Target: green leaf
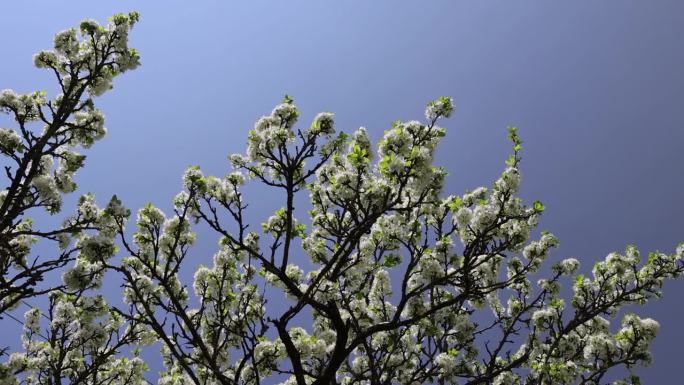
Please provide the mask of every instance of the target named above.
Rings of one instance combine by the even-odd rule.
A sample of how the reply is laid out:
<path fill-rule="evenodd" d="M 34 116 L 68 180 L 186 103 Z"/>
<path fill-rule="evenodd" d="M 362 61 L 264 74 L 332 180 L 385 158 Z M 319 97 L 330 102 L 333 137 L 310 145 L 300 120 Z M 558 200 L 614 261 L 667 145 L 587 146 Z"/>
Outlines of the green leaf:
<path fill-rule="evenodd" d="M 368 151 L 364 148 L 358 145 L 354 145 L 352 151 L 348 154 L 348 158 L 350 162 L 354 167 L 359 168 L 363 167 L 370 162 Z"/>
<path fill-rule="evenodd" d="M 393 154 L 390 154 L 386 155 L 381 159 L 379 163 L 380 171 L 383 173 L 387 173 L 389 169 L 389 165 L 391 164 L 395 157 Z"/>
<path fill-rule="evenodd" d="M 513 137 L 517 136 L 517 127 L 511 126 L 508 127 L 509 138 L 512 140 L 513 140 Z"/>
<path fill-rule="evenodd" d="M 383 265 L 386 267 L 391 268 L 396 266 L 400 264 L 401 262 L 401 258 L 399 255 L 395 254 L 385 255 L 384 258 Z"/>
<path fill-rule="evenodd" d="M 448 205 L 449 209 L 453 212 L 455 212 L 459 210 L 463 205 L 463 200 L 460 196 L 456 196 Z"/>
<path fill-rule="evenodd" d="M 80 30 L 86 33 L 91 35 L 95 33 L 97 29 L 97 27 L 92 23 L 88 21 L 84 21 L 80 23 Z"/>
<path fill-rule="evenodd" d="M 515 155 L 511 154 L 507 160 L 506 160 L 505 164 L 510 167 L 513 167 L 515 164 L 517 159 Z"/>
<path fill-rule="evenodd" d="M 541 213 L 545 210 L 545 206 L 539 201 L 535 201 L 533 204 L 533 208 L 535 212 L 540 213 Z"/>

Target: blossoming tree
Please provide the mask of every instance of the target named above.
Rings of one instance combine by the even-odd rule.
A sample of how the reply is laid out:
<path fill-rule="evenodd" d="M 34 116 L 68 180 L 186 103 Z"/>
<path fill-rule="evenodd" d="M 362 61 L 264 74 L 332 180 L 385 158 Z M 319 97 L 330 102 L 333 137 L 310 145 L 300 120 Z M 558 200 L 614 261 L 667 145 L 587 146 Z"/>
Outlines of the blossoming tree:
<path fill-rule="evenodd" d="M 73 251 L 75 263 L 64 275 L 64 285 L 51 289 L 49 310 L 36 308 L 25 314 L 25 352 L 15 352 L 0 368 L 0 383 L 145 384 L 140 346 L 158 344 L 165 369 L 158 378 L 160 384 L 268 384 L 282 381 L 288 384 L 605 384 L 612 368 L 641 366 L 650 362 L 649 345 L 658 331 L 657 322 L 624 311 L 626 305 L 643 304 L 659 295 L 664 279 L 678 277 L 683 271 L 684 244 L 672 254 L 650 253 L 644 261 L 632 246 L 595 264 L 589 276 L 578 274 L 579 261 L 567 258 L 544 269 L 545 260 L 559 241 L 548 231 L 535 238 L 533 231 L 545 206 L 539 201 L 526 205 L 517 195 L 520 183 L 521 141 L 515 128 L 508 129 L 513 151 L 502 174 L 490 188 L 479 187 L 463 195 L 443 196 L 444 169 L 433 165 L 433 154 L 446 131 L 436 124 L 453 113 L 452 99 L 444 97 L 428 104 L 424 121 L 395 122 L 375 147 L 362 127 L 350 135 L 336 132 L 332 113 L 320 113 L 307 128 L 296 129 L 299 112 L 289 96 L 267 116 L 261 118 L 249 133 L 246 155 L 230 156 L 234 170 L 225 177 L 205 176 L 197 166 L 186 170 L 183 190 L 173 200 L 175 211 L 169 216 L 150 204 L 138 211 L 133 234 L 126 230 L 131 213 L 115 198 L 102 210 L 87 196 L 81 200 L 77 220 L 88 221 L 80 230 L 63 230 L 78 235 Z M 199 266 L 192 282 L 184 282 L 180 274 L 195 239 L 193 227 L 202 222 L 221 238 L 211 266 Z M 248 197 L 242 194 L 247 180 L 282 193 L 282 207 L 262 223 L 260 232 L 249 225 Z M 122 278 L 125 306 L 111 306 L 96 292 L 104 269 Z M 138 16 L 116 16 L 109 28 L 81 26 L 86 37 L 101 31 L 94 43 L 128 30 Z M 308 216 L 295 209 L 296 197 L 309 191 Z M 631 375 L 616 384 L 639 384 L 638 377 Z M 282 312 L 267 306 L 269 301 L 281 301 Z M 114 260 L 116 238 L 124 257 Z M 562 282 L 571 284 L 573 291 L 561 292 Z M 2 143 L 21 143 L 20 139 L 7 139 Z M 38 186 L 36 196 L 46 196 Z M 61 248 L 70 250 L 66 239 Z"/>
<path fill-rule="evenodd" d="M 134 382 L 140 382 L 143 364 L 116 356 L 122 347 L 139 342 L 141 335 L 131 324 L 124 326 L 123 319 L 111 311 L 102 295 L 93 293 L 100 285 L 107 261 L 114 253 L 115 224 L 97 208 L 92 194 L 81 196 L 75 214 L 68 217 L 57 228 L 38 228 L 30 216 L 45 211 L 54 215 L 61 211 L 62 195 L 75 191 L 74 173 L 84 165 L 85 157 L 77 152 L 79 147 L 86 149 L 105 135 L 104 116 L 94 105 L 93 98 L 109 90 L 114 77 L 139 65 L 138 53 L 128 46 L 128 33 L 138 19 L 138 13 L 114 15 L 107 26 L 101 26 L 93 20 L 84 20 L 79 27 L 59 32 L 54 38 L 54 50 L 41 52 L 34 56 L 35 67 L 47 69 L 56 76 L 59 94 L 51 100 L 44 91 L 21 95 L 9 90 L 0 91 L 0 111 L 9 114 L 17 128 L 0 128 L 0 150 L 2 154 L 6 186 L 0 192 L 0 315 L 5 323 L 19 305 L 37 297 L 45 297 L 46 306 L 29 310 L 25 315 L 23 342 L 24 351 L 12 353 L 7 363 L 0 364 L 0 384 L 121 383 L 128 377 Z M 57 244 L 58 250 L 41 257 L 34 249 L 41 244 Z M 63 283 L 50 279 L 49 272 L 63 272 Z M 6 341 L 0 341 L 0 353 L 7 354 Z"/>

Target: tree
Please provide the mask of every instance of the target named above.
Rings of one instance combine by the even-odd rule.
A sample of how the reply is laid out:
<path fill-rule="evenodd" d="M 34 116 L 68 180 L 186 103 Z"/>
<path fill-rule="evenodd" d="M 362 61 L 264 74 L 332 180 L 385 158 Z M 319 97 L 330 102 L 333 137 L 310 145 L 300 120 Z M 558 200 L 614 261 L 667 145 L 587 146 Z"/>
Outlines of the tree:
<path fill-rule="evenodd" d="M 319 113 L 307 129 L 294 128 L 300 114 L 289 96 L 249 132 L 246 155 L 230 155 L 234 171 L 224 177 L 205 176 L 198 167 L 190 167 L 183 176 L 184 188 L 173 200 L 174 212 L 169 216 L 150 204 L 138 210 L 134 233 L 127 232 L 130 213 L 115 196 L 104 209 L 92 208 L 93 235 L 81 234 L 80 245 L 96 243 L 97 247 L 81 246 L 74 267 L 64 275 L 64 284 L 50 292 L 49 325 L 43 330 L 37 308 L 26 313 L 26 353 L 14 353 L 0 371 L 4 383 L 143 383 L 145 367 L 138 355 L 142 347 L 158 342 L 165 369 L 159 377 L 159 384 L 263 384 L 281 380 L 288 384 L 602 384 L 611 369 L 649 364 L 649 345 L 659 329 L 656 321 L 625 312 L 625 307 L 659 297 L 664 279 L 679 277 L 683 271 L 684 243 L 672 254 L 650 253 L 644 262 L 633 245 L 596 263 L 590 276 L 578 275 L 579 261 L 568 258 L 545 269 L 544 262 L 559 240 L 546 231 L 533 241 L 533 231 L 546 207 L 538 200 L 527 206 L 518 196 L 522 142 L 515 128 L 508 129 L 513 151 L 501 176 L 488 188 L 480 187 L 463 195 L 442 196 L 446 170 L 433 165 L 433 153 L 446 131 L 436 124 L 453 113 L 452 99 L 444 97 L 427 104 L 426 121 L 395 122 L 375 148 L 362 127 L 350 135 L 335 132 L 333 113 Z M 282 193 L 283 207 L 261 224 L 261 231 L 250 230 L 244 186 L 249 180 Z M 206 225 L 221 238 L 212 265 L 198 267 L 190 288 L 179 273 L 195 240 L 194 225 Z M 102 296 L 91 296 L 104 269 L 121 276 L 125 306 L 107 305 Z M 307 221 L 295 209 L 296 197 L 308 190 L 310 203 Z M 284 312 L 268 311 L 268 300 L 286 303 Z M 122 247 L 123 259 L 115 259 L 114 236 Z M 572 283 L 572 294 L 561 295 L 561 282 Z M 622 315 L 621 327 L 611 329 L 610 318 Z M 636 375 L 616 383 L 639 384 Z M 121 356 L 128 347 L 134 358 Z M 48 342 L 38 342 L 42 329 Z M 313 266 L 305 273 L 302 264 Z"/>
<path fill-rule="evenodd" d="M 138 13 L 114 15 L 106 27 L 92 20 L 81 21 L 79 28 L 62 31 L 54 37 L 54 51 L 42 51 L 34 56 L 35 67 L 51 70 L 57 80 L 60 93 L 49 101 L 45 90 L 22 95 L 10 90 L 0 91 L 0 110 L 10 115 L 17 124 L 17 129 L 0 128 L 0 144 L 7 185 L 0 193 L 0 316 L 13 318 L 11 311 L 34 297 L 46 297 L 47 307 L 30 309 L 25 315 L 24 353 L 14 352 L 6 364 L 0 364 L 0 384 L 29 383 L 59 384 L 67 379 L 72 383 L 133 383 L 142 373 L 143 363 L 116 357 L 121 348 L 139 340 L 143 336 L 133 327 L 124 328 L 123 320 L 111 311 L 102 295 L 88 295 L 93 290 L 99 288 L 105 269 L 105 261 L 115 253 L 113 222 L 102 215 L 92 194 L 81 195 L 75 214 L 64 219 L 63 224 L 57 228 L 39 229 L 30 216 L 43 211 L 55 216 L 62 209 L 62 195 L 75 191 L 74 173 L 84 165 L 86 157 L 76 152 L 79 147 L 86 149 L 105 135 L 104 116 L 94 105 L 93 98 L 111 89 L 114 77 L 140 65 L 137 50 L 128 47 L 128 33 L 138 19 Z M 59 245 L 54 257 L 41 257 L 31 249 L 40 241 Z M 49 279 L 41 283 L 53 271 L 63 273 L 63 284 Z M 0 353 L 5 354 L 8 349 L 0 346 Z M 64 271 L 71 262 L 76 263 Z"/>

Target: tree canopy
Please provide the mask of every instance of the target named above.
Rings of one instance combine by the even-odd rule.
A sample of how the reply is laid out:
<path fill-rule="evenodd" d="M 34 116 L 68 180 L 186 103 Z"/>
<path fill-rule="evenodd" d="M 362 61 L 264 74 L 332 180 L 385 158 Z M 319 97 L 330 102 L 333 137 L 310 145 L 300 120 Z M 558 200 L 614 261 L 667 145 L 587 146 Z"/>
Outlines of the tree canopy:
<path fill-rule="evenodd" d="M 613 380 L 615 369 L 649 364 L 649 345 L 658 333 L 658 323 L 628 311 L 661 295 L 663 281 L 683 273 L 684 243 L 671 254 L 652 252 L 644 259 L 633 245 L 596 263 L 588 276 L 579 274 L 579 260 L 570 258 L 553 263 L 546 260 L 559 241 L 551 232 L 534 232 L 545 207 L 540 201 L 525 202 L 519 197 L 522 141 L 514 126 L 507 131 L 513 148 L 500 177 L 489 187 L 479 187 L 460 195 L 444 194 L 445 169 L 433 164 L 434 153 L 446 130 L 439 125 L 454 112 L 453 100 L 445 96 L 427 104 L 423 121 L 396 121 L 375 146 L 363 127 L 349 134 L 337 131 L 333 113 L 320 112 L 306 128 L 297 128 L 300 113 L 289 95 L 248 132 L 246 153 L 229 155 L 233 170 L 225 176 L 205 176 L 199 167 L 189 167 L 183 176 L 183 190 L 173 198 L 173 212 L 168 215 L 151 204 L 139 209 L 135 219 L 116 195 L 102 208 L 91 194 L 81 196 L 77 209 L 59 228 L 37 229 L 30 215 L 61 212 L 62 195 L 76 191 L 74 173 L 84 165 L 85 157 L 75 151 L 88 148 L 105 134 L 103 114 L 94 107 L 93 98 L 111 89 L 114 77 L 139 65 L 139 53 L 128 46 L 128 34 L 140 16 L 133 13 L 114 15 L 106 26 L 91 20 L 55 35 L 54 50 L 37 53 L 34 65 L 54 73 L 62 93 L 49 100 L 45 91 L 23 95 L 7 90 L 0 92 L 0 109 L 15 120 L 17 128 L 0 128 L 0 151 L 4 157 L 6 188 L 0 192 L 0 313 L 4 321 L 32 299 L 45 298 L 45 306 L 34 306 L 24 314 L 23 349 L 3 349 L 6 360 L 0 363 L 0 384 L 144 384 L 157 379 L 159 384 L 396 384 L 602 384 Z M 195 241 L 197 226 L 206 226 L 220 238 L 212 266 L 199 266 L 191 282 L 184 282 L 180 274 Z M 248 221 L 247 182 L 281 193 L 282 207 L 258 226 Z M 141 351 L 158 347 L 165 370 L 156 378 L 141 357 Z M 104 275 L 121 279 L 123 304 L 116 304 L 101 288 Z M 54 257 L 39 257 L 33 249 L 40 240 L 57 244 Z M 308 213 L 295 208 L 296 196 L 309 194 Z M 45 277 L 52 271 L 61 273 L 62 281 L 52 285 Z M 615 384 L 639 384 L 638 377 L 630 374 Z M 271 302 L 283 303 L 282 311 L 271 310 Z"/>

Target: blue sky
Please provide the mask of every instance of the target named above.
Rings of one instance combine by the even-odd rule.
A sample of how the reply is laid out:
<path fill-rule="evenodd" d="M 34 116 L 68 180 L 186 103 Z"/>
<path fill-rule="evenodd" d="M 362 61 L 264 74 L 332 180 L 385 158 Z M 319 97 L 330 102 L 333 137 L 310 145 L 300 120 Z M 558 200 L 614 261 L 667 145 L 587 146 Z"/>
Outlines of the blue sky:
<path fill-rule="evenodd" d="M 287 94 L 293 95 L 302 113 L 301 124 L 307 124 L 319 110 L 336 112 L 337 128 L 349 132 L 362 125 L 377 139 L 393 120 L 421 119 L 425 103 L 443 94 L 454 98 L 457 113 L 442 124 L 449 130 L 435 160 L 450 172 L 445 193 L 456 193 L 492 182 L 500 173 L 508 153 L 506 126 L 517 125 L 524 141 L 522 197 L 540 200 L 548 207 L 540 227 L 558 234 L 562 245 L 552 258 L 578 257 L 587 269 L 598 259 L 632 242 L 644 252 L 655 250 L 670 252 L 684 239 L 683 167 L 684 149 L 684 3 L 678 0 L 620 0 L 556 2 L 502 1 L 306 1 L 284 2 L 249 1 L 155 2 L 116 1 L 34 1 L 6 2 L 0 14 L 0 89 L 11 88 L 21 93 L 44 88 L 53 94 L 55 85 L 48 73 L 32 68 L 32 55 L 40 49 L 50 49 L 53 33 L 75 25 L 84 17 L 103 21 L 113 13 L 140 10 L 142 19 L 131 35 L 131 44 L 141 52 L 143 66 L 115 80 L 115 90 L 96 101 L 107 117 L 108 136 L 88 151 L 87 167 L 76 176 L 81 192 L 93 191 L 103 204 L 115 192 L 133 210 L 150 201 L 168 211 L 171 198 L 181 189 L 181 172 L 189 165 L 201 165 L 206 172 L 221 175 L 230 171 L 226 155 L 244 151 L 247 130 Z M 666 284 L 665 299 L 639 310 L 661 322 L 661 332 L 654 345 L 655 363 L 642 371 L 644 383 L 664 383 L 681 370 L 678 354 L 684 341 L 682 296 L 684 281 Z M 263 202 L 273 197 L 254 188 L 255 215 L 261 219 L 273 208 Z M 198 245 L 197 263 L 210 260 L 214 239 Z"/>

